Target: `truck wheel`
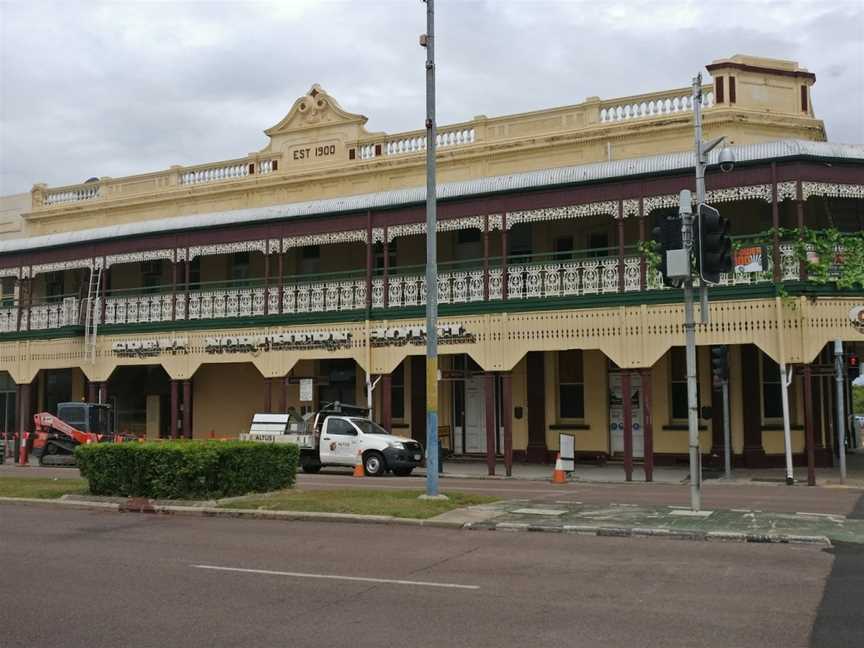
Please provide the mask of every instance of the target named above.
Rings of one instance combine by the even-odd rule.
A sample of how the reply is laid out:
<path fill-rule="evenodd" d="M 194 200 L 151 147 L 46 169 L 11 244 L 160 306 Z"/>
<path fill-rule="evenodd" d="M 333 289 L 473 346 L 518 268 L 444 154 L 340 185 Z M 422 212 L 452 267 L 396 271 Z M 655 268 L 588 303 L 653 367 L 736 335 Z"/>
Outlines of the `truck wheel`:
<path fill-rule="evenodd" d="M 364 467 L 366 475 L 371 476 L 380 476 L 386 473 L 386 464 L 383 456 L 381 453 L 374 451 L 369 451 L 364 458 Z"/>
<path fill-rule="evenodd" d="M 304 473 L 311 474 L 316 474 L 321 471 L 322 466 L 319 464 L 305 464 L 301 466 Z"/>

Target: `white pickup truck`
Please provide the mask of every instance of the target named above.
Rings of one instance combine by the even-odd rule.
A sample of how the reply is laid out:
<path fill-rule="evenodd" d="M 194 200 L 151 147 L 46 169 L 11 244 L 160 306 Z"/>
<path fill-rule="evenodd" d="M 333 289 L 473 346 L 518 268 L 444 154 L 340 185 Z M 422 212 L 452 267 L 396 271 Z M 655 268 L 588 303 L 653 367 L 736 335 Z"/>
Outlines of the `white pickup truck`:
<path fill-rule="evenodd" d="M 241 434 L 241 440 L 280 443 L 294 443 L 300 447 L 300 466 L 304 472 L 315 473 L 325 466 L 337 466 L 354 467 L 360 452 L 365 473 L 371 476 L 380 476 L 390 471 L 399 476 L 408 476 L 423 460 L 423 448 L 419 443 L 411 439 L 392 435 L 383 428 L 368 418 L 368 410 L 354 406 L 337 403 L 331 403 L 303 420 L 295 414 L 255 414 L 249 434 Z"/>

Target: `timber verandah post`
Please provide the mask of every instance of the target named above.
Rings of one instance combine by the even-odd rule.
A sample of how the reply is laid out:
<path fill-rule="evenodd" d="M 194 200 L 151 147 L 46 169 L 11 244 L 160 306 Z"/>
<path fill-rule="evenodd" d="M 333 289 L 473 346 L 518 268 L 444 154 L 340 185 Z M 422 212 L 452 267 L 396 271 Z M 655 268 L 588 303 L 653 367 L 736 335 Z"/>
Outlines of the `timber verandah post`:
<path fill-rule="evenodd" d="M 495 444 L 496 439 L 495 392 L 495 374 L 492 372 L 484 372 L 484 387 L 485 409 L 486 455 L 488 473 L 491 477 L 495 475 L 496 459 L 496 449 Z"/>
<path fill-rule="evenodd" d="M 778 284 L 781 279 L 782 273 L 780 263 L 780 255 L 779 232 L 780 221 L 779 216 L 779 205 L 777 191 L 777 181 L 776 162 L 771 161 L 771 168 L 772 208 L 772 243 L 773 281 Z"/>
<path fill-rule="evenodd" d="M 619 199 L 618 204 L 617 231 L 618 235 L 618 255 L 619 293 L 623 294 L 625 286 L 624 270 L 625 264 L 624 258 L 625 254 L 624 235 L 625 235 L 624 226 L 623 201 Z"/>
<path fill-rule="evenodd" d="M 372 295 L 372 279 L 374 258 L 373 249 L 373 235 L 372 214 L 371 210 L 367 210 L 367 234 L 366 257 L 366 285 L 365 306 L 367 313 L 367 319 L 371 317 Z"/>

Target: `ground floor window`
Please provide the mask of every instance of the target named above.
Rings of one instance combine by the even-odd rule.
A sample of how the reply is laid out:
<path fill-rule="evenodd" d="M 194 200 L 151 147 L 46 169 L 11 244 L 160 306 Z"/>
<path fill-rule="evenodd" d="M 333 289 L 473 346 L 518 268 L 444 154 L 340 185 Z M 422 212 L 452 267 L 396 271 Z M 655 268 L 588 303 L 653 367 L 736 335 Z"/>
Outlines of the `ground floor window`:
<path fill-rule="evenodd" d="M 584 419 L 584 386 L 583 355 L 581 350 L 571 350 L 558 352 L 558 414 L 560 419 Z"/>
<path fill-rule="evenodd" d="M 396 419 L 404 419 L 405 413 L 405 380 L 404 361 L 397 366 L 391 376 L 391 408 L 392 417 Z"/>
<path fill-rule="evenodd" d="M 766 355 L 762 354 L 762 411 L 763 419 L 782 419 L 783 415 L 782 400 L 782 386 L 780 369 L 779 365 Z"/>
<path fill-rule="evenodd" d="M 672 421 L 686 421 L 688 417 L 688 404 L 686 358 L 686 349 L 682 347 L 673 347 L 670 351 L 670 413 Z M 697 379 L 697 403 L 701 403 L 699 395 L 699 385 Z M 697 354 L 697 368 L 696 375 L 699 376 L 698 365 L 698 352 Z"/>

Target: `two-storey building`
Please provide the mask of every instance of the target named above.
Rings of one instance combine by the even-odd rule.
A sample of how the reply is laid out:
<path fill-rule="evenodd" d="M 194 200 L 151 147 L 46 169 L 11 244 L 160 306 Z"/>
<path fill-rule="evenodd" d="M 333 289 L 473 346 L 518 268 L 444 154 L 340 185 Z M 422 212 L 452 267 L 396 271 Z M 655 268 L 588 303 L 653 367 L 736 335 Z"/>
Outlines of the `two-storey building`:
<path fill-rule="evenodd" d="M 0 213 L 0 388 L 0 422 L 7 431 L 29 429 L 33 414 L 70 399 L 108 400 L 115 405 L 120 428 L 151 437 L 234 436 L 247 428 L 253 412 L 311 408 L 330 400 L 365 403 L 370 389 L 375 419 L 407 435 L 425 440 L 424 318 L 425 132 L 369 133 L 364 116 L 349 112 L 316 84 L 271 128 L 263 149 L 236 159 L 119 178 L 103 177 L 64 187 L 34 186 L 30 196 L 5 198 Z M 611 100 L 589 97 L 583 103 L 502 117 L 481 116 L 439 129 L 438 243 L 441 364 L 439 406 L 442 442 L 457 454 L 520 461 L 548 461 L 557 448 L 559 432 L 572 433 L 580 458 L 621 457 L 632 433 L 632 456 L 646 463 L 686 461 L 687 441 L 682 291 L 663 286 L 647 243 L 656 222 L 677 211 L 678 192 L 694 186 L 692 105 L 689 87 Z M 697 327 L 702 452 L 722 456 L 722 410 L 710 366 L 710 345 L 730 345 L 732 445 L 736 462 L 753 467 L 783 462 L 780 362 L 796 367 L 789 391 L 792 404 L 792 448 L 799 462 L 808 446 L 821 463 L 830 462 L 835 427 L 832 380 L 820 369 L 831 359 L 825 345 L 834 340 L 864 341 L 850 319 L 863 296 L 843 269 L 853 253 L 837 249 L 829 268 L 816 273 L 801 253 L 804 230 L 855 233 L 864 229 L 864 146 L 830 144 L 809 95 L 816 77 L 793 62 L 738 56 L 707 65 L 712 78 L 703 91 L 705 138 L 725 135 L 738 160 L 729 174 L 711 166 L 707 178 L 708 200 L 728 216 L 739 245 L 764 249 L 762 265 L 740 265 L 711 290 L 710 322 Z"/>

